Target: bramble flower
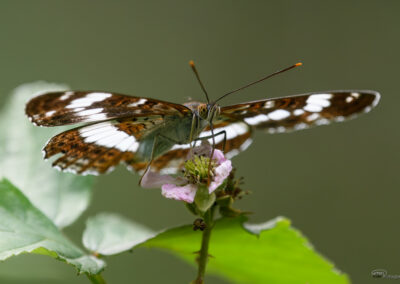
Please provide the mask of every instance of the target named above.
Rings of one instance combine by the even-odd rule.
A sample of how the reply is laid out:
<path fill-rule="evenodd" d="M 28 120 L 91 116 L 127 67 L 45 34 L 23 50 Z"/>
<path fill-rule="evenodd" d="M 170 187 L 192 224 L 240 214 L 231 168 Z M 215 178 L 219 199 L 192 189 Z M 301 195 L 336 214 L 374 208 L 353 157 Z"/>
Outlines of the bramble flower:
<path fill-rule="evenodd" d="M 221 186 L 232 170 L 232 165 L 230 160 L 226 159 L 222 151 L 215 149 L 212 158 L 210 159 L 212 148 L 208 142 L 203 142 L 200 146 L 196 147 L 190 152 L 184 165 L 183 174 L 184 175 L 175 177 L 168 175 L 163 175 L 149 171 L 145 173 L 141 181 L 141 187 L 148 188 L 161 187 L 162 195 L 168 198 L 183 201 L 189 203 L 193 203 L 197 193 L 197 196 L 204 195 L 204 188 L 207 188 L 205 194 L 209 196 L 219 187 Z"/>

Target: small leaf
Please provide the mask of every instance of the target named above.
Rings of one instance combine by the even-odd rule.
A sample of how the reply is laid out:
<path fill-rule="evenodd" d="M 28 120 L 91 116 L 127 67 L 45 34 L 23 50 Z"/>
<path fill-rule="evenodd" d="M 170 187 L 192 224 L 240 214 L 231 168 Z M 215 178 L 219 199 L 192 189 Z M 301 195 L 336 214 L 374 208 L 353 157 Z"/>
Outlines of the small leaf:
<path fill-rule="evenodd" d="M 225 218 L 218 220 L 212 232 L 209 254 L 213 257 L 209 259 L 207 271 L 224 276 L 236 283 L 257 284 L 265 283 L 284 284 L 296 283 L 311 284 L 349 283 L 348 277 L 340 272 L 328 261 L 316 252 L 304 236 L 290 226 L 290 221 L 284 218 L 278 218 L 266 223 L 253 225 L 249 224 L 243 225 L 246 218 L 242 216 L 237 218 Z M 145 242 L 139 246 L 158 248 L 169 251 L 192 263 L 195 259 L 194 253 L 200 249 L 201 232 L 193 231 L 192 226 L 184 226 L 168 230 Z"/>
<path fill-rule="evenodd" d="M 33 253 L 47 255 L 66 262 L 72 265 L 77 269 L 79 273 L 96 274 L 100 273 L 103 269 L 105 265 L 103 261 L 89 255 L 85 255 L 85 253 L 68 240 L 59 230 L 50 219 L 47 218 L 44 214 L 31 204 L 29 200 L 15 187 L 8 181 L 4 179 L 0 181 L 0 260 L 5 260 L 10 257 L 25 253 Z"/>
<path fill-rule="evenodd" d="M 42 92 L 66 90 L 68 86 L 41 82 L 23 84 L 15 90 L 1 112 L 0 119 L 0 178 L 5 177 L 15 184 L 32 202 L 38 208 L 43 212 L 59 227 L 64 227 L 74 222 L 88 206 L 91 196 L 91 190 L 93 181 L 92 177 L 81 177 L 67 173 L 61 173 L 51 167 L 51 163 L 43 160 L 41 151 L 46 142 L 55 134 L 62 132 L 66 128 L 39 128 L 31 124 L 24 113 L 26 101 Z"/>
<path fill-rule="evenodd" d="M 107 213 L 103 213 L 89 219 L 88 219 L 83 236 L 83 243 L 86 248 L 93 252 L 103 255 L 110 255 L 117 254 L 130 249 L 136 245 L 143 242 L 152 237 L 155 236 L 155 233 L 142 225 L 135 223 L 123 217 L 116 214 Z"/>

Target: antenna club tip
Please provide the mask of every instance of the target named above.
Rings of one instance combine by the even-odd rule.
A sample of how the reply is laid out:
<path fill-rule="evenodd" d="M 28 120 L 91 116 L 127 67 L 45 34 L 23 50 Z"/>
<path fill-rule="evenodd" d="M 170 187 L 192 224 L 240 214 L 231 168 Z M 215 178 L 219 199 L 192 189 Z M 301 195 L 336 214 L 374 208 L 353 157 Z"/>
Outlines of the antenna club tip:
<path fill-rule="evenodd" d="M 301 62 L 299 62 L 295 64 L 296 67 L 301 66 L 304 64 Z"/>
<path fill-rule="evenodd" d="M 189 65 L 193 67 L 194 66 L 194 62 L 195 61 L 191 60 L 189 61 Z"/>

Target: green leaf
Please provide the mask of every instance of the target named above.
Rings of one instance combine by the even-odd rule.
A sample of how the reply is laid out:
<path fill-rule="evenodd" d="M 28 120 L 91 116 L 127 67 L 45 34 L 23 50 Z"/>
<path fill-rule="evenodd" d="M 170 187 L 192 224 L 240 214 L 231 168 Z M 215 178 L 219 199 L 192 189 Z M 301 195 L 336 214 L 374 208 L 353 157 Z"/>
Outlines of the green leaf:
<path fill-rule="evenodd" d="M 246 220 L 243 216 L 238 218 L 226 218 L 218 220 L 211 234 L 211 238 L 209 254 L 212 256 L 209 260 L 207 271 L 218 274 L 230 279 L 235 283 L 258 284 L 265 283 L 284 284 L 296 283 L 310 284 L 349 283 L 348 277 L 340 272 L 328 261 L 316 252 L 304 236 L 290 226 L 290 221 L 284 218 L 277 218 L 269 222 L 255 225 L 243 224 Z M 171 252 L 192 263 L 195 259 L 194 252 L 199 251 L 201 239 L 201 232 L 192 230 L 192 226 L 184 226 L 168 230 L 138 246 L 158 248 Z"/>
<path fill-rule="evenodd" d="M 0 115 L 0 178 L 5 177 L 15 184 L 30 199 L 33 204 L 43 212 L 59 227 L 64 227 L 74 222 L 88 206 L 91 196 L 91 190 L 93 181 L 92 177 L 81 177 L 68 173 L 61 173 L 51 167 L 51 163 L 43 160 L 41 151 L 46 142 L 54 135 L 60 132 L 66 128 L 41 128 L 33 126 L 24 114 L 25 104 L 31 98 L 42 92 L 66 90 L 68 86 L 41 82 L 23 84 L 15 90 Z"/>
<path fill-rule="evenodd" d="M 86 254 L 67 239 L 59 230 L 50 219 L 45 216 L 42 212 L 32 205 L 28 199 L 15 187 L 7 180 L 4 179 L 0 181 L 0 260 L 4 260 L 10 257 L 25 253 L 31 253 L 47 255 L 66 262 L 72 265 L 77 269 L 79 273 L 96 274 L 100 273 L 103 269 L 105 265 L 103 261 Z"/>
<path fill-rule="evenodd" d="M 142 225 L 133 222 L 123 217 L 116 214 L 106 213 L 102 213 L 88 219 L 83 236 L 83 243 L 86 248 L 93 252 L 103 255 L 110 255 L 117 254 L 130 249 L 136 245 L 141 243 L 154 236 L 155 236 L 155 233 Z"/>

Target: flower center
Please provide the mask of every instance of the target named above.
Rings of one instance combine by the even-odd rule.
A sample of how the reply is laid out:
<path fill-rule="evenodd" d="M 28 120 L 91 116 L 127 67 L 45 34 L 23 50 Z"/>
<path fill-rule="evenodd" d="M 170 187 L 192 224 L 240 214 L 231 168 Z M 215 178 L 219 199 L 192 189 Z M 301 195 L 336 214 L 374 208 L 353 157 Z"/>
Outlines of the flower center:
<path fill-rule="evenodd" d="M 211 167 L 210 169 L 210 173 L 211 177 L 214 176 L 214 170 L 217 165 L 215 161 L 211 159 L 211 165 L 210 165 L 210 159 L 210 158 L 203 156 L 196 156 L 196 155 L 191 159 L 186 161 L 184 167 L 184 175 L 187 180 L 191 183 L 195 184 L 200 183 L 206 183 L 209 177 L 209 166 L 212 166 Z"/>

